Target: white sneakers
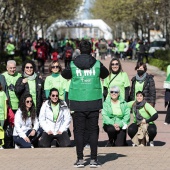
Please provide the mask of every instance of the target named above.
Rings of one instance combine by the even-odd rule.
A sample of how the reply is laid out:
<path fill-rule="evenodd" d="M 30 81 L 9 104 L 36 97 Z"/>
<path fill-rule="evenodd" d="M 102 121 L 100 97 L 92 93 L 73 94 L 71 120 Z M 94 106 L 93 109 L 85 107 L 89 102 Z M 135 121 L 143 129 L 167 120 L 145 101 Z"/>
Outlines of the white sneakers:
<path fill-rule="evenodd" d="M 0 149 L 4 149 L 1 145 L 0 148 Z"/>
<path fill-rule="evenodd" d="M 164 122 L 164 125 L 169 125 L 169 123 Z"/>
<path fill-rule="evenodd" d="M 151 142 L 149 143 L 151 147 L 154 147 L 154 142 L 153 141 L 149 141 Z"/>
<path fill-rule="evenodd" d="M 15 149 L 20 149 L 20 145 L 19 147 L 16 143 L 15 145 Z"/>

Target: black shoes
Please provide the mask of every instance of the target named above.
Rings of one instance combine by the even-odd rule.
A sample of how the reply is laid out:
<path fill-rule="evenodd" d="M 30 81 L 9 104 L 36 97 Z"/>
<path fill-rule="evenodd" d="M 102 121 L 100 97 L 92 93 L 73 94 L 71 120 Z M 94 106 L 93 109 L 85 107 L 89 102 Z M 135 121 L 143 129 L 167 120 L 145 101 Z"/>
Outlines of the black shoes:
<path fill-rule="evenodd" d="M 94 160 L 91 160 L 90 163 L 90 168 L 97 168 L 101 167 L 101 165 L 98 161 Z"/>
<path fill-rule="evenodd" d="M 91 160 L 89 165 L 91 169 L 92 168 L 97 168 L 101 167 L 101 165 L 98 161 L 94 160 Z M 74 165 L 74 167 L 79 168 L 84 168 L 85 167 L 84 162 L 84 160 L 82 159 L 79 160 L 78 159 Z"/>
<path fill-rule="evenodd" d="M 74 165 L 74 167 L 79 168 L 83 168 L 84 166 L 84 160 L 82 159 L 79 160 L 78 159 Z"/>

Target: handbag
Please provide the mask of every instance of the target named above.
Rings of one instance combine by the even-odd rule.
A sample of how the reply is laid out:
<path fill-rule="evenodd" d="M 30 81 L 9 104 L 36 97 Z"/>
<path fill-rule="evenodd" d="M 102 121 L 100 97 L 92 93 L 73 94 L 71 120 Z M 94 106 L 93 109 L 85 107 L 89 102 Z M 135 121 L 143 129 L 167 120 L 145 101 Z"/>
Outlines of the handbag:
<path fill-rule="evenodd" d="M 14 117 L 15 117 L 14 113 L 10 107 L 8 107 L 7 110 L 7 121 L 9 125 L 14 126 Z"/>

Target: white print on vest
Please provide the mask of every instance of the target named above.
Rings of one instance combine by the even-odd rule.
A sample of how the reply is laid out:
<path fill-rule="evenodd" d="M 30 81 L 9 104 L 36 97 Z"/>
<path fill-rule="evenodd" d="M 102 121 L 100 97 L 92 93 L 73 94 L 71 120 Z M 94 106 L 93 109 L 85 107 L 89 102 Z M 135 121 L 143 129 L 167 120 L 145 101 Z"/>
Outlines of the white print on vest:
<path fill-rule="evenodd" d="M 91 83 L 91 79 L 87 79 L 86 81 L 83 77 L 80 78 L 82 82 L 82 84 L 87 84 Z"/>
<path fill-rule="evenodd" d="M 81 70 L 77 68 L 76 69 L 76 75 L 78 76 L 82 76 Z"/>
<path fill-rule="evenodd" d="M 85 70 L 84 71 L 84 76 L 88 76 L 95 75 L 95 72 L 96 74 L 94 67 L 93 69 Z M 82 76 L 82 73 L 80 69 L 76 68 L 76 75 L 78 76 Z"/>

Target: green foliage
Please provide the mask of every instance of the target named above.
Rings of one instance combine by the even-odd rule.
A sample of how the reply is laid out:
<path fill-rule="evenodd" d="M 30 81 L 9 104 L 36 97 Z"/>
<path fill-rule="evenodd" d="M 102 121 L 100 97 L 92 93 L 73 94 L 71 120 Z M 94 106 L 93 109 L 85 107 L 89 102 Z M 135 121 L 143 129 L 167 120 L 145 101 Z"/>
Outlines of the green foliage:
<path fill-rule="evenodd" d="M 154 54 L 154 58 L 159 59 L 164 61 L 168 61 L 170 64 L 170 50 L 156 50 Z"/>
<path fill-rule="evenodd" d="M 152 58 L 149 59 L 149 64 L 157 67 L 161 70 L 166 71 L 167 67 L 168 66 L 170 62 L 169 61 L 165 61 L 160 59 Z"/>
<path fill-rule="evenodd" d="M 136 29 L 138 28 L 135 28 L 140 26 L 140 27 L 144 29 L 149 26 L 149 24 L 154 22 L 155 20 L 155 10 L 159 8 L 162 0 L 103 0 L 96 0 L 92 9 L 91 10 L 92 15 L 96 18 L 100 18 L 107 22 L 113 29 L 116 23 L 124 23 L 124 24 L 126 28 L 130 26 L 131 25 Z"/>

